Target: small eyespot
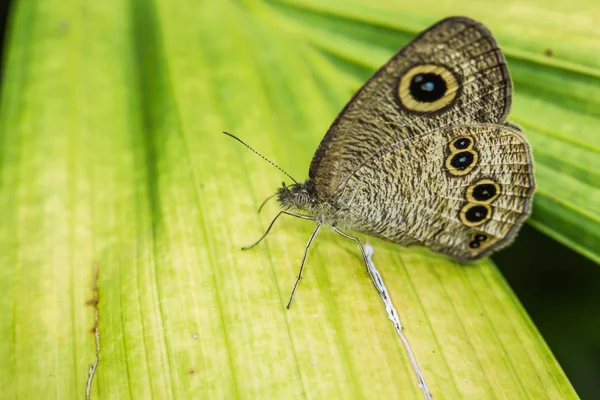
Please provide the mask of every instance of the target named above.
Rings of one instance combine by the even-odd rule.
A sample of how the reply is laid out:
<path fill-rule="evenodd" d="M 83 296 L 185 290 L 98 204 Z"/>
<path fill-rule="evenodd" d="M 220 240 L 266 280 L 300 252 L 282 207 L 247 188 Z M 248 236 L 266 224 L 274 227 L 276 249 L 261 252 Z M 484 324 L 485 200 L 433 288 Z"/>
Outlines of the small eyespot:
<path fill-rule="evenodd" d="M 451 71 L 445 67 L 431 64 L 415 65 L 407 71 L 401 78 L 398 85 L 398 96 L 402 105 L 410 111 L 421 112 L 429 112 L 436 111 L 448 105 L 457 97 L 459 86 L 457 79 Z"/>
<path fill-rule="evenodd" d="M 486 207 L 477 205 L 479 206 L 474 206 L 468 209 L 465 214 L 465 218 L 470 222 L 474 223 L 479 222 L 483 220 L 487 217 L 488 211 Z"/>
<path fill-rule="evenodd" d="M 482 201 L 486 201 L 494 197 L 497 193 L 496 188 L 493 184 L 481 184 L 474 187 L 472 195 L 475 200 Z"/>
<path fill-rule="evenodd" d="M 463 170 L 469 167 L 474 161 L 474 157 L 472 153 L 465 151 L 466 152 L 461 152 L 454 155 L 452 157 L 450 160 L 450 165 L 456 169 Z"/>
<path fill-rule="evenodd" d="M 475 249 L 479 248 L 481 244 L 480 242 L 476 240 L 473 240 L 468 243 L 469 248 L 474 249 Z"/>
<path fill-rule="evenodd" d="M 500 186 L 495 182 L 489 179 L 482 179 L 469 187 L 466 192 L 466 199 L 471 202 L 489 204 L 497 198 L 500 194 Z"/>
<path fill-rule="evenodd" d="M 491 213 L 491 209 L 489 205 L 467 203 L 462 209 L 459 214 L 461 220 L 465 225 L 473 227 L 480 225 L 490 219 Z"/>
<path fill-rule="evenodd" d="M 470 172 L 476 167 L 478 159 L 478 153 L 473 150 L 467 150 L 465 151 L 461 151 L 457 153 L 451 153 L 446 159 L 445 165 L 447 170 L 451 175 L 460 176 L 465 175 Z"/>
<path fill-rule="evenodd" d="M 492 246 L 499 240 L 495 237 L 491 237 L 487 234 L 480 232 L 475 232 L 470 235 L 466 244 L 469 250 L 473 253 L 479 252 Z"/>
<path fill-rule="evenodd" d="M 488 236 L 484 234 L 476 234 L 473 239 L 479 242 L 483 242 L 487 240 L 488 238 Z"/>
<path fill-rule="evenodd" d="M 453 152 L 456 150 L 467 150 L 472 148 L 473 141 L 471 138 L 467 137 L 461 137 L 454 139 L 450 144 L 450 151 Z"/>
<path fill-rule="evenodd" d="M 467 148 L 470 144 L 471 142 L 469 139 L 465 138 L 460 138 L 454 143 L 454 147 L 457 149 L 463 149 Z"/>

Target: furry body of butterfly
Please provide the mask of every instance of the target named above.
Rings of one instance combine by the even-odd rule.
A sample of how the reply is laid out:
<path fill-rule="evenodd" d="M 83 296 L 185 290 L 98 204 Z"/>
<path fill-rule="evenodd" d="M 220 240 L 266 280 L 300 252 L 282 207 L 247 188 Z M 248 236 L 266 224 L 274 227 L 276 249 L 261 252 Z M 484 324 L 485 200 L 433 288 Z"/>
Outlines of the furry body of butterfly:
<path fill-rule="evenodd" d="M 464 261 L 478 259 L 510 243 L 530 211 L 534 189 L 533 160 L 530 147 L 518 126 L 505 122 L 511 105 L 512 85 L 504 57 L 492 35 L 482 24 L 464 17 L 451 17 L 437 23 L 423 32 L 385 64 L 354 96 L 337 117 L 319 146 L 311 163 L 308 181 L 278 189 L 277 196 L 282 209 L 303 212 L 318 223 L 312 239 L 322 224 L 334 227 L 355 230 L 389 240 L 404 246 L 421 245 Z"/>

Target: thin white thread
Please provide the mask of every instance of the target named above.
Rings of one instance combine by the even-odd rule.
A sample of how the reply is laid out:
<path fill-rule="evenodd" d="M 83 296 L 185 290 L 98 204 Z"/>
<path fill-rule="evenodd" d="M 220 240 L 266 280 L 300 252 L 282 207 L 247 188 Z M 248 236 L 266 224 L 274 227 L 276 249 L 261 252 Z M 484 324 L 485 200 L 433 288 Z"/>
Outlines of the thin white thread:
<path fill-rule="evenodd" d="M 407 340 L 403 333 L 403 327 L 396 310 L 392 303 L 386 287 L 379 272 L 372 261 L 372 257 L 374 253 L 374 249 L 369 243 L 365 243 L 364 248 L 368 263 L 367 265 L 371 274 L 372 279 L 384 303 L 389 320 L 391 320 L 406 350 L 419 383 L 419 386 L 423 392 L 425 399 L 430 400 L 432 399 L 431 395 L 427 386 L 423 375 L 418 365 Z"/>

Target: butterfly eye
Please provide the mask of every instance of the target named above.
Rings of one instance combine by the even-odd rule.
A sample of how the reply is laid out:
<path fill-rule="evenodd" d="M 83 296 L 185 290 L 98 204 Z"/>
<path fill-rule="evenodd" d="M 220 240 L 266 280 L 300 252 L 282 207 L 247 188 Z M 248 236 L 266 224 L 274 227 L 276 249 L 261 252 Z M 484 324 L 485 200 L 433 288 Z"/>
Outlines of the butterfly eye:
<path fill-rule="evenodd" d="M 401 104 L 410 111 L 419 112 L 429 112 L 436 111 L 450 104 L 457 96 L 459 87 L 458 82 L 455 76 L 450 70 L 445 67 L 431 64 L 413 66 L 400 79 L 398 87 L 398 94 Z"/>
<path fill-rule="evenodd" d="M 467 201 L 479 203 L 489 204 L 497 198 L 500 194 L 500 186 L 495 182 L 489 179 L 483 179 L 468 188 L 466 194 Z"/>
<path fill-rule="evenodd" d="M 491 214 L 491 209 L 488 205 L 474 204 L 466 204 L 462 209 L 459 215 L 461 220 L 465 225 L 470 226 L 477 226 L 482 224 L 490 218 Z"/>
<path fill-rule="evenodd" d="M 308 194 L 302 191 L 296 194 L 296 203 L 299 207 L 303 207 L 307 205 L 309 201 L 309 197 Z"/>

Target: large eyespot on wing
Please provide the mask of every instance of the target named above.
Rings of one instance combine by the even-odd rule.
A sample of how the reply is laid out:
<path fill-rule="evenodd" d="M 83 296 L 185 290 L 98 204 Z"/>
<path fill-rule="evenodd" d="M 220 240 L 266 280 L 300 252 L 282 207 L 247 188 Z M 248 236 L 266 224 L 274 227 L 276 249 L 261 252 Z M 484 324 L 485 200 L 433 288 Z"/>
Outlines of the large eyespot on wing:
<path fill-rule="evenodd" d="M 317 193 L 324 198 L 329 198 L 345 184 L 354 170 L 387 147 L 408 139 L 421 137 L 435 130 L 441 130 L 450 125 L 474 123 L 503 123 L 510 109 L 512 85 L 503 54 L 488 29 L 480 23 L 464 17 L 451 17 L 438 22 L 420 34 L 381 68 L 353 97 L 337 117 L 321 142 L 312 160 L 309 175 L 315 182 Z"/>
<path fill-rule="evenodd" d="M 449 159 L 457 152 L 456 145 L 463 146 L 468 141 L 471 149 L 479 155 L 478 163 L 466 174 L 458 175 L 448 171 L 444 176 L 445 181 L 440 196 L 445 206 L 444 216 L 449 221 L 441 232 L 428 245 L 434 249 L 447 253 L 463 261 L 478 259 L 511 243 L 530 212 L 535 188 L 534 169 L 531 148 L 516 125 L 477 125 L 458 126 L 448 129 L 444 134 L 444 140 L 449 143 L 444 150 L 443 157 Z"/>
<path fill-rule="evenodd" d="M 459 93 L 460 83 L 457 78 L 451 70 L 441 65 L 431 64 L 418 64 L 413 66 L 400 77 L 397 96 L 401 106 L 405 108 L 407 112 L 422 113 L 434 112 L 449 106 L 453 103 Z"/>

